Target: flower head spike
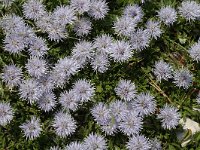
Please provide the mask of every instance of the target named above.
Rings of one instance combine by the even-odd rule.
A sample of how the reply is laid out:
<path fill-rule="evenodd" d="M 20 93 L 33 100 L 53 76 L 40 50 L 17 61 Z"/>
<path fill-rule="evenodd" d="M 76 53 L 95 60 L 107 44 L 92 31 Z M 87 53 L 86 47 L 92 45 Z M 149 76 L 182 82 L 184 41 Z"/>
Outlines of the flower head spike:
<path fill-rule="evenodd" d="M 5 102 L 0 102 L 0 125 L 3 126 L 7 125 L 13 118 L 14 113 L 12 109 L 12 108 L 9 103 Z"/>
<path fill-rule="evenodd" d="M 178 124 L 180 119 L 180 115 L 177 108 L 174 107 L 166 104 L 162 109 L 161 107 L 160 113 L 158 115 L 158 119 L 161 119 L 162 127 L 165 129 L 170 129 L 168 130 L 172 129 L 176 128 L 176 127 Z"/>
<path fill-rule="evenodd" d="M 40 120 L 34 116 L 30 119 L 32 120 L 27 121 L 20 126 L 20 127 L 23 131 L 24 132 L 24 136 L 28 139 L 32 140 L 40 136 L 42 129 L 40 124 Z"/>
<path fill-rule="evenodd" d="M 170 6 L 165 6 L 167 7 L 162 7 L 158 12 L 158 16 L 159 18 L 164 24 L 169 25 L 173 24 L 175 22 L 177 18 L 177 14 L 175 9 Z"/>
<path fill-rule="evenodd" d="M 156 39 L 161 36 L 162 32 L 160 28 L 160 23 L 156 21 L 149 20 L 146 25 L 147 30 L 146 28 L 147 33 L 150 35 L 151 39 L 152 38 Z"/>
<path fill-rule="evenodd" d="M 84 36 L 89 34 L 92 28 L 92 24 L 90 20 L 87 18 L 80 18 L 78 21 L 77 19 L 74 25 L 74 31 L 75 31 L 77 36 Z"/>
<path fill-rule="evenodd" d="M 88 12 L 90 8 L 91 3 L 90 0 L 71 0 L 70 2 L 70 6 L 75 9 L 75 12 L 76 10 L 79 14 L 83 14 L 84 12 Z"/>
<path fill-rule="evenodd" d="M 83 145 L 84 149 L 91 150 L 106 150 L 107 148 L 106 140 L 105 140 L 103 136 L 91 133 L 92 134 L 88 135 L 89 136 L 85 138 L 84 141 Z"/>

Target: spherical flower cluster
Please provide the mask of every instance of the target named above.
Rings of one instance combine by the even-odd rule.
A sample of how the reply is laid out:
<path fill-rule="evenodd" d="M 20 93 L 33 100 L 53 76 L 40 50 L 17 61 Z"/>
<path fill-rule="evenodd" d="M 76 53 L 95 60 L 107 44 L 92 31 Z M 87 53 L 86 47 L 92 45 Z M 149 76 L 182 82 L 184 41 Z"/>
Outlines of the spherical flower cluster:
<path fill-rule="evenodd" d="M 156 138 L 150 140 L 151 146 L 151 150 L 162 150 L 161 142 Z"/>
<path fill-rule="evenodd" d="M 92 134 L 87 135 L 89 136 L 85 138 L 83 144 L 84 149 L 89 150 L 98 150 L 96 149 L 100 150 L 104 150 L 107 149 L 107 145 L 106 141 L 103 136 L 96 134 L 90 133 Z"/>
<path fill-rule="evenodd" d="M 179 12 L 181 16 L 183 16 L 186 20 L 191 21 L 195 20 L 200 17 L 200 4 L 199 4 L 195 1 L 184 1 L 180 4 L 182 5 L 178 7 Z"/>
<path fill-rule="evenodd" d="M 142 135 L 135 135 L 131 137 L 130 136 L 129 142 L 127 144 L 127 149 L 130 150 L 149 150 L 151 148 L 151 144 L 149 140 L 149 139 Z"/>
<path fill-rule="evenodd" d="M 90 5 L 91 3 L 90 8 L 88 14 L 92 17 L 97 20 L 99 19 L 103 19 L 108 12 L 109 9 L 107 4 L 105 0 L 90 0 Z"/>
<path fill-rule="evenodd" d="M 177 18 L 177 13 L 175 9 L 170 6 L 165 6 L 167 7 L 162 7 L 158 12 L 158 16 L 159 18 L 164 24 L 169 25 L 173 24 L 176 20 Z"/>
<path fill-rule="evenodd" d="M 92 24 L 90 20 L 88 18 L 84 17 L 82 18 L 81 18 L 75 22 L 74 27 L 74 31 L 75 31 L 77 36 L 84 36 L 89 34 L 92 28 Z"/>
<path fill-rule="evenodd" d="M 162 109 L 161 107 L 160 113 L 158 115 L 158 119 L 161 119 L 162 127 L 165 129 L 174 129 L 178 124 L 180 119 L 180 115 L 177 108 L 174 107 L 166 104 Z"/>
<path fill-rule="evenodd" d="M 66 146 L 64 150 L 84 150 L 83 145 L 82 143 L 78 142 L 71 142 L 68 146 L 67 144 L 67 148 Z"/>
<path fill-rule="evenodd" d="M 65 137 L 70 135 L 75 132 L 75 131 L 77 127 L 75 120 L 73 119 L 71 115 L 63 112 L 60 112 L 56 114 L 54 118 L 52 126 L 53 126 L 57 135 L 61 137 Z"/>
<path fill-rule="evenodd" d="M 118 96 L 122 99 L 126 101 L 130 101 L 134 99 L 136 95 L 136 89 L 135 84 L 130 81 L 132 80 L 122 80 L 124 79 L 120 80 L 118 84 L 115 89 L 115 91 L 117 95 Z"/>
<path fill-rule="evenodd" d="M 23 131 L 24 133 L 24 137 L 25 135 L 26 139 L 28 139 L 32 140 L 40 136 L 42 129 L 40 124 L 40 120 L 34 116 L 30 119 L 32 120 L 29 120 L 22 124 L 20 127 Z"/>
<path fill-rule="evenodd" d="M 156 78 L 160 83 L 162 79 L 165 80 L 169 80 L 167 79 L 172 78 L 172 67 L 167 63 L 162 60 L 158 60 L 160 61 L 156 61 L 154 67 L 153 72 L 156 77 Z"/>
<path fill-rule="evenodd" d="M 150 20 L 149 20 L 146 25 L 146 29 L 147 27 L 146 31 L 149 35 L 150 37 L 156 39 L 161 36 L 162 32 L 160 28 L 160 23 L 156 21 Z"/>
<path fill-rule="evenodd" d="M 177 85 L 175 86 L 182 87 L 185 89 L 188 89 L 192 84 L 193 76 L 188 69 L 184 68 L 177 70 L 175 70 L 173 77 L 174 81 L 173 82 Z"/>
<path fill-rule="evenodd" d="M 135 110 L 140 116 L 149 115 L 155 112 L 156 107 L 156 103 L 153 96 L 150 95 L 150 93 L 140 93 L 132 103 L 133 110 Z"/>
<path fill-rule="evenodd" d="M 1 75 L 2 82 L 3 80 L 9 88 L 14 88 L 12 87 L 17 86 L 21 83 L 22 77 L 22 69 L 18 67 L 15 65 L 6 65 L 5 67 L 4 65 L 3 72 Z"/>
<path fill-rule="evenodd" d="M 0 125 L 3 126 L 7 125 L 13 118 L 14 112 L 12 108 L 9 103 L 5 102 L 0 102 Z"/>
<path fill-rule="evenodd" d="M 75 12 L 76 10 L 79 14 L 83 14 L 84 12 L 88 12 L 90 9 L 90 4 L 91 6 L 90 0 L 71 0 L 70 2 L 70 6 L 75 9 Z"/>
<path fill-rule="evenodd" d="M 118 40 L 113 43 L 112 44 L 110 47 L 109 53 L 110 51 L 110 56 L 115 60 L 113 61 L 120 62 L 124 62 L 128 60 L 128 59 L 132 57 L 133 51 L 132 53 L 131 45 L 129 44 L 130 43 L 123 40 Z"/>
<path fill-rule="evenodd" d="M 188 51 L 190 55 L 191 58 L 195 61 L 199 62 L 200 60 L 200 41 L 198 41 L 198 42 L 193 44 Z"/>

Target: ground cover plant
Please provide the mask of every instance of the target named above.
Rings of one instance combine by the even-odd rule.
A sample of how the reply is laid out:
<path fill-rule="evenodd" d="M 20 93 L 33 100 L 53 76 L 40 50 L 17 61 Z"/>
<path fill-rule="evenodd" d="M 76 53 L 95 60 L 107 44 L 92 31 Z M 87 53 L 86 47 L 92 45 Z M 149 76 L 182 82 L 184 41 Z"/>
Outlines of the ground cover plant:
<path fill-rule="evenodd" d="M 200 52 L 199 30 L 200 22 L 200 1 L 156 0 L 38 0 L 0 0 L 0 114 L 0 149 L 5 150 L 83 150 L 156 150 L 164 149 L 175 150 L 200 150 L 200 92 L 200 74 L 199 70 Z"/>

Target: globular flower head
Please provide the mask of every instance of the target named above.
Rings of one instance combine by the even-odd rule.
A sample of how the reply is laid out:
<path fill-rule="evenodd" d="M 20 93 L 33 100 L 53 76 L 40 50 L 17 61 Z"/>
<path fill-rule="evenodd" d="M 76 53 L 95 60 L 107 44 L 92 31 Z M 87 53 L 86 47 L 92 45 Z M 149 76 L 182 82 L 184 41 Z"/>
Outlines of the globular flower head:
<path fill-rule="evenodd" d="M 25 46 L 23 37 L 16 34 L 12 34 L 14 33 L 10 34 L 6 35 L 6 36 L 3 42 L 4 44 L 4 50 L 7 51 L 12 54 L 17 54 L 21 52 L 23 49 L 24 51 Z"/>
<path fill-rule="evenodd" d="M 113 43 L 112 44 L 109 48 L 110 56 L 115 60 L 113 61 L 119 62 L 123 62 L 128 61 L 128 59 L 132 57 L 132 53 L 133 55 L 131 44 L 130 46 L 129 42 L 122 40 L 118 40 Z"/>
<path fill-rule="evenodd" d="M 40 88 L 41 88 L 42 93 L 47 93 L 51 92 L 54 88 L 54 84 L 50 77 L 51 77 L 48 71 L 47 74 L 45 74 L 39 78 L 37 80 L 38 83 Z"/>
<path fill-rule="evenodd" d="M 99 19 L 103 19 L 108 12 L 109 9 L 107 4 L 105 0 L 91 0 L 91 4 L 90 9 L 88 12 L 88 14 L 92 17 L 97 20 Z"/>
<path fill-rule="evenodd" d="M 138 30 L 131 35 L 130 41 L 132 48 L 138 51 L 140 51 L 144 49 L 149 46 L 150 41 L 150 37 L 147 31 L 147 30 L 138 29 Z"/>
<path fill-rule="evenodd" d="M 9 88 L 14 88 L 12 87 L 17 86 L 21 83 L 22 73 L 22 69 L 18 67 L 15 65 L 8 65 L 4 66 L 1 76 L 3 83 L 4 81 Z"/>
<path fill-rule="evenodd" d="M 70 135 L 75 132 L 75 131 L 77 127 L 75 120 L 73 119 L 71 115 L 63 112 L 60 112 L 56 114 L 54 118 L 52 126 L 53 126 L 57 135 L 61 137 L 65 137 Z"/>
<path fill-rule="evenodd" d="M 167 63 L 162 60 L 156 62 L 155 63 L 154 67 L 153 72 L 156 77 L 156 78 L 160 83 L 162 79 L 165 80 L 169 80 L 167 79 L 172 78 L 172 67 Z"/>
<path fill-rule="evenodd" d="M 141 8 L 140 6 L 139 8 L 139 6 L 135 4 L 136 5 L 130 5 L 126 6 L 123 12 L 123 15 L 128 17 L 132 18 L 135 23 L 136 24 L 142 20 L 144 14 Z"/>
<path fill-rule="evenodd" d="M 143 122 L 142 123 L 142 118 L 139 116 L 138 115 L 136 112 L 132 111 L 128 111 L 124 118 L 122 120 L 119 124 L 119 129 L 124 133 L 129 136 L 134 134 L 138 134 L 141 131 Z"/>
<path fill-rule="evenodd" d="M 111 117 L 111 113 L 107 105 L 101 102 L 100 102 L 94 106 L 91 110 L 91 113 L 94 118 L 94 119 L 98 124 L 103 125 L 107 125 L 109 122 Z"/>
<path fill-rule="evenodd" d="M 35 37 L 31 39 L 28 50 L 31 56 L 34 57 L 41 57 L 46 54 L 49 49 L 47 46 L 46 42 L 43 38 L 37 37 Z"/>
<path fill-rule="evenodd" d="M 160 109 L 160 113 L 158 115 L 158 119 L 161 119 L 162 127 L 165 129 L 170 129 L 168 130 L 172 129 L 176 128 L 176 127 L 178 124 L 180 119 L 180 115 L 177 108 L 174 107 L 167 104 L 162 108 Z"/>
<path fill-rule="evenodd" d="M 109 105 L 110 113 L 111 111 L 112 115 L 115 119 L 117 123 L 121 122 L 125 117 L 127 115 L 127 111 L 128 111 L 126 103 L 119 100 L 118 100 L 111 102 Z"/>
<path fill-rule="evenodd" d="M 149 20 L 146 25 L 146 29 L 147 33 L 151 36 L 149 37 L 156 39 L 161 36 L 162 32 L 160 28 L 160 23 L 156 21 Z"/>
<path fill-rule="evenodd" d="M 188 89 L 190 85 L 191 87 L 192 83 L 192 80 L 193 76 L 188 69 L 184 68 L 177 70 L 175 70 L 173 77 L 174 81 L 173 82 L 177 85 L 175 86 L 182 87 L 185 89 Z"/>
<path fill-rule="evenodd" d="M 136 23 L 131 17 L 123 16 L 119 18 L 114 22 L 114 26 L 113 27 L 116 33 L 121 36 L 130 36 L 132 32 L 133 33 L 135 30 L 135 28 L 137 24 Z"/>
<path fill-rule="evenodd" d="M 40 136 L 42 129 L 40 124 L 40 120 L 34 116 L 30 119 L 32 120 L 29 120 L 22 124 L 20 127 L 23 131 L 24 133 L 24 137 L 25 135 L 26 139 L 28 139 L 32 140 Z"/>
<path fill-rule="evenodd" d="M 140 135 L 132 135 L 134 136 L 130 137 L 129 141 L 126 146 L 128 150 L 149 150 L 151 148 L 151 144 L 148 139 L 149 138 L 144 137 L 146 136 Z"/>
<path fill-rule="evenodd" d="M 177 14 L 175 9 L 170 6 L 165 6 L 167 7 L 162 7 L 158 12 L 158 16 L 159 18 L 164 24 L 169 25 L 173 24 L 175 22 L 177 18 Z"/>
<path fill-rule="evenodd" d="M 72 91 L 73 91 L 75 95 L 75 99 L 81 102 L 86 102 L 90 100 L 92 100 L 90 99 L 94 96 L 95 92 L 95 88 L 90 82 L 90 81 L 84 79 L 80 79 L 78 80 L 74 83 Z"/>
<path fill-rule="evenodd" d="M 132 103 L 133 108 L 139 115 L 143 116 L 145 115 L 149 115 L 155 112 L 156 107 L 156 103 L 153 96 L 150 95 L 150 93 L 140 93 Z"/>
<path fill-rule="evenodd" d="M 186 20 L 191 21 L 191 20 L 193 21 L 200 17 L 200 3 L 199 5 L 196 1 L 192 1 L 188 0 L 190 1 L 184 1 L 180 4 L 182 5 L 178 7 L 179 12 L 181 16 L 183 16 Z"/>
<path fill-rule="evenodd" d="M 91 3 L 90 0 L 71 0 L 70 2 L 70 6 L 75 9 L 75 11 L 79 13 L 79 14 L 83 14 L 84 12 L 88 12 L 90 8 Z"/>
<path fill-rule="evenodd" d="M 83 144 L 79 142 L 75 141 L 76 142 L 72 142 L 66 146 L 67 147 L 63 149 L 65 150 L 83 150 Z"/>
<path fill-rule="evenodd" d="M 23 12 L 25 16 L 27 19 L 31 19 L 35 20 L 40 19 L 40 17 L 44 15 L 46 13 L 45 8 L 41 1 L 37 0 L 28 0 L 30 1 L 26 1 L 23 5 Z"/>
<path fill-rule="evenodd" d="M 156 138 L 150 140 L 151 146 L 151 150 L 162 150 L 161 142 Z"/>
<path fill-rule="evenodd" d="M 107 55 L 99 54 L 97 53 L 91 60 L 91 65 L 93 69 L 93 70 L 98 72 L 103 73 L 107 70 L 108 70 L 108 68 L 110 64 L 109 65 L 109 60 Z"/>
<path fill-rule="evenodd" d="M 12 108 L 9 103 L 5 102 L 0 102 L 0 125 L 3 126 L 7 125 L 13 118 L 14 113 Z"/>
<path fill-rule="evenodd" d="M 28 79 L 26 80 L 25 80 L 21 83 L 19 88 L 20 98 L 25 99 L 23 100 L 28 100 L 29 103 L 32 104 L 36 101 L 39 100 L 39 99 L 42 95 L 41 88 L 40 90 L 39 84 L 36 80 L 32 79 Z"/>
<path fill-rule="evenodd" d="M 89 136 L 85 138 L 83 144 L 84 149 L 91 150 L 98 150 L 96 149 L 100 150 L 104 150 L 108 148 L 107 147 L 106 141 L 103 136 L 91 133 L 92 134 L 87 135 Z"/>
<path fill-rule="evenodd" d="M 109 53 L 109 47 L 112 45 L 113 41 L 112 37 L 110 35 L 104 34 L 100 34 L 102 35 L 98 35 L 94 40 L 94 44 L 93 47 L 95 48 L 96 52 L 97 53 L 101 54 L 106 55 Z"/>
<path fill-rule="evenodd" d="M 77 36 L 84 36 L 89 34 L 92 28 L 92 24 L 90 20 L 88 18 L 85 17 L 81 18 L 78 20 L 77 19 L 74 25 L 74 31 L 75 31 Z"/>
<path fill-rule="evenodd" d="M 66 91 L 60 94 L 60 96 L 59 101 L 63 107 L 63 108 L 68 110 L 69 109 L 73 111 L 76 111 L 78 108 L 79 102 L 75 97 L 75 93 L 72 91 Z"/>
<path fill-rule="evenodd" d="M 30 75 L 34 77 L 38 78 L 42 76 L 46 73 L 47 69 L 46 65 L 47 67 L 47 65 L 45 61 L 45 60 L 42 59 L 37 57 L 33 57 L 29 59 L 25 67 L 26 67 L 27 70 Z"/>
<path fill-rule="evenodd" d="M 58 25 L 65 26 L 66 24 L 70 24 L 74 23 L 75 19 L 76 21 L 75 11 L 74 9 L 68 6 L 57 6 L 53 12 L 52 15 L 53 22 Z"/>
<path fill-rule="evenodd" d="M 191 58 L 195 61 L 199 62 L 200 60 L 200 41 L 198 41 L 198 42 L 192 45 L 188 51 L 190 55 Z"/>
<path fill-rule="evenodd" d="M 85 65 L 92 57 L 94 52 L 92 43 L 87 41 L 80 41 L 80 42 L 76 44 L 74 48 L 72 50 L 72 57 L 73 59 L 78 61 L 80 65 Z"/>
<path fill-rule="evenodd" d="M 131 101 L 136 95 L 136 89 L 135 84 L 130 81 L 132 80 L 125 80 L 121 79 L 115 89 L 115 91 L 117 95 L 118 96 L 122 99 L 126 101 Z"/>
<path fill-rule="evenodd" d="M 44 110 L 45 112 L 49 112 L 50 111 L 55 107 L 57 102 L 56 103 L 56 99 L 55 101 L 56 97 L 54 93 L 53 92 L 49 92 L 47 93 L 43 93 L 43 94 L 37 102 L 40 109 Z"/>

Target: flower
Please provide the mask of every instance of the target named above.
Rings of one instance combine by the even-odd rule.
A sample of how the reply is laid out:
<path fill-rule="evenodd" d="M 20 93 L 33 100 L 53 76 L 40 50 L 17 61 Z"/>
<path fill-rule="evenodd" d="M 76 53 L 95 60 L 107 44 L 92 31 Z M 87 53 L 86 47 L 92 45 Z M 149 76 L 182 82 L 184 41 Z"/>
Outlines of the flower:
<path fill-rule="evenodd" d="M 149 140 L 151 144 L 151 150 L 162 150 L 161 142 L 156 138 Z"/>
<path fill-rule="evenodd" d="M 132 135 L 134 136 L 130 137 L 129 141 L 126 146 L 127 146 L 127 149 L 130 150 L 149 150 L 151 148 L 151 144 L 148 139 L 149 138 L 144 137 L 146 136 L 140 135 Z"/>
<path fill-rule="evenodd" d="M 40 120 L 34 116 L 30 119 L 32 120 L 27 121 L 20 126 L 20 127 L 23 131 L 24 133 L 24 137 L 25 135 L 26 139 L 28 139 L 32 140 L 40 136 L 42 129 L 40 124 Z"/>
<path fill-rule="evenodd" d="M 70 5 L 74 10 L 75 8 L 75 12 L 76 10 L 79 14 L 83 14 L 84 12 L 88 12 L 90 8 L 91 5 L 90 0 L 72 0 L 70 1 Z"/>
<path fill-rule="evenodd" d="M 193 21 L 200 17 L 200 5 L 195 1 L 184 1 L 180 4 L 182 5 L 178 7 L 179 12 L 181 16 L 183 16 L 186 20 L 191 21 L 191 20 Z"/>
<path fill-rule="evenodd" d="M 38 78 L 42 76 L 46 73 L 47 69 L 47 65 L 45 61 L 45 60 L 42 59 L 37 57 L 33 57 L 29 59 L 28 62 L 25 67 L 26 67 L 27 70 L 30 75 L 34 77 Z"/>
<path fill-rule="evenodd" d="M 188 51 L 190 55 L 191 58 L 195 61 L 199 62 L 200 58 L 200 41 L 198 41 L 198 42 L 193 44 Z"/>
<path fill-rule="evenodd" d="M 49 92 L 47 93 L 43 93 L 43 94 L 37 102 L 39 106 L 39 108 L 45 111 L 45 112 L 49 112 L 50 111 L 55 107 L 57 102 L 55 101 L 56 97 L 54 93 L 53 92 Z"/>
<path fill-rule="evenodd" d="M 8 7 L 12 5 L 13 4 L 15 0 L 1 0 L 0 2 L 2 2 L 4 7 Z"/>
<path fill-rule="evenodd" d="M 115 91 L 117 95 L 118 96 L 122 99 L 126 101 L 131 101 L 136 95 L 136 89 L 135 84 L 130 81 L 132 80 L 126 80 L 122 79 L 117 83 L 119 84 L 115 87 Z"/>
<path fill-rule="evenodd" d="M 117 19 L 114 23 L 114 27 L 113 27 L 115 31 L 118 35 L 126 36 L 130 36 L 135 30 L 137 24 L 136 23 L 131 17 L 123 16 L 119 18 L 117 18 Z"/>
<path fill-rule="evenodd" d="M 91 82 L 85 79 L 80 79 L 78 80 L 74 83 L 72 91 L 73 91 L 75 96 L 74 98 L 78 101 L 83 102 L 87 102 L 87 101 L 91 100 L 91 99 L 95 94 L 95 87 L 90 83 Z"/>
<path fill-rule="evenodd" d="M 119 129 L 124 133 L 129 136 L 134 134 L 138 134 L 142 128 L 142 123 L 143 125 L 142 119 L 141 117 L 137 115 L 137 113 L 131 110 L 129 112 L 128 110 L 126 114 L 122 119 L 122 120 L 119 124 Z"/>
<path fill-rule="evenodd" d="M 148 33 L 148 30 L 145 30 L 139 29 L 131 35 L 130 42 L 133 49 L 140 51 L 144 49 L 149 46 L 150 41 L 150 37 Z"/>
<path fill-rule="evenodd" d="M 156 107 L 156 103 L 153 96 L 150 95 L 150 93 L 139 93 L 141 94 L 137 95 L 136 99 L 132 102 L 132 106 L 134 110 L 135 111 L 140 115 L 142 116 L 147 115 L 149 115 L 155 112 Z"/>
<path fill-rule="evenodd" d="M 63 138 L 70 135 L 75 132 L 75 131 L 77 127 L 75 120 L 73 119 L 71 115 L 63 112 L 61 112 L 57 113 L 54 117 L 53 123 L 52 125 L 54 128 L 57 135 Z"/>
<path fill-rule="evenodd" d="M 7 125 L 13 118 L 14 113 L 12 108 L 9 103 L 5 102 L 0 102 L 0 125 L 3 126 Z"/>
<path fill-rule="evenodd" d="M 83 146 L 82 143 L 76 141 L 74 142 L 70 142 L 72 143 L 68 144 L 66 148 L 63 149 L 66 150 L 83 150 Z"/>
<path fill-rule="evenodd" d="M 160 61 L 156 61 L 154 67 L 153 72 L 156 77 L 156 78 L 160 83 L 162 79 L 167 80 L 170 78 L 172 78 L 172 67 L 167 63 L 162 60 L 158 60 Z"/>
<path fill-rule="evenodd" d="M 31 19 L 35 20 L 40 19 L 40 17 L 44 15 L 46 13 L 45 8 L 41 1 L 37 0 L 28 0 L 30 1 L 26 1 L 23 5 L 23 12 L 25 16 L 27 19 Z"/>
<path fill-rule="evenodd" d="M 78 108 L 79 102 L 76 98 L 75 100 L 75 94 L 74 92 L 70 90 L 71 91 L 65 91 L 62 93 L 60 95 L 59 101 L 61 104 L 65 109 L 69 109 L 73 111 L 76 111 Z"/>
<path fill-rule="evenodd" d="M 178 113 L 178 109 L 174 107 L 167 104 L 166 103 L 164 107 L 160 109 L 160 113 L 158 115 L 158 119 L 161 119 L 162 127 L 165 129 L 173 129 L 178 125 L 180 118 L 180 114 Z"/>
<path fill-rule="evenodd" d="M 89 9 L 88 14 L 92 17 L 97 20 L 99 19 L 103 19 L 108 12 L 109 9 L 107 4 L 106 1 L 102 0 L 91 0 L 90 11 Z"/>
<path fill-rule="evenodd" d="M 39 99 L 42 95 L 41 88 L 40 90 L 39 83 L 34 79 L 29 79 L 25 80 L 21 83 L 19 88 L 20 98 L 25 99 L 23 100 L 28 100 L 29 103 L 32 104 L 36 101 L 40 100 Z"/>
<path fill-rule="evenodd" d="M 92 134 L 87 135 L 89 136 L 85 138 L 83 144 L 84 149 L 91 150 L 96 150 L 94 149 L 103 150 L 107 149 L 107 146 L 106 141 L 103 136 L 91 133 Z"/>
<path fill-rule="evenodd" d="M 127 17 L 129 17 L 133 19 L 133 23 L 134 21 L 135 23 L 136 24 L 141 21 L 144 15 L 143 11 L 142 11 L 141 7 L 140 7 L 136 4 L 134 5 L 130 5 L 126 6 L 123 12 L 123 15 Z"/>
<path fill-rule="evenodd" d="M 18 67 L 15 65 L 8 65 L 4 66 L 4 67 L 2 71 L 3 73 L 1 75 L 2 81 L 6 83 L 6 85 L 10 88 L 14 88 L 12 87 L 17 86 L 21 83 L 23 72 L 22 74 L 22 69 Z"/>
<path fill-rule="evenodd" d="M 192 83 L 192 80 L 193 76 L 189 71 L 187 68 L 181 68 L 183 69 L 175 70 L 173 77 L 174 81 L 173 82 L 177 85 L 175 86 L 182 87 L 185 89 L 188 89 L 190 85 L 191 87 Z"/>
<path fill-rule="evenodd" d="M 130 43 L 124 40 L 118 40 L 114 42 L 114 44 L 113 42 L 109 48 L 110 56 L 115 60 L 113 61 L 119 62 L 123 62 L 128 61 L 128 59 L 132 57 L 132 53 L 133 54 L 131 45 L 129 44 Z"/>
<path fill-rule="evenodd" d="M 160 23 L 156 21 L 149 20 L 146 25 L 146 32 L 148 33 L 150 37 L 156 39 L 161 36 L 162 32 L 160 28 Z"/>
<path fill-rule="evenodd" d="M 74 31 L 75 31 L 77 36 L 81 36 L 88 35 L 90 32 L 92 28 L 92 24 L 90 20 L 88 18 L 84 17 L 82 19 L 81 17 L 78 21 L 77 19 L 74 25 Z"/>
<path fill-rule="evenodd" d="M 159 18 L 164 24 L 169 25 L 173 24 L 175 22 L 177 18 L 177 14 L 175 9 L 170 6 L 165 6 L 167 7 L 162 7 L 158 12 L 158 16 Z"/>

